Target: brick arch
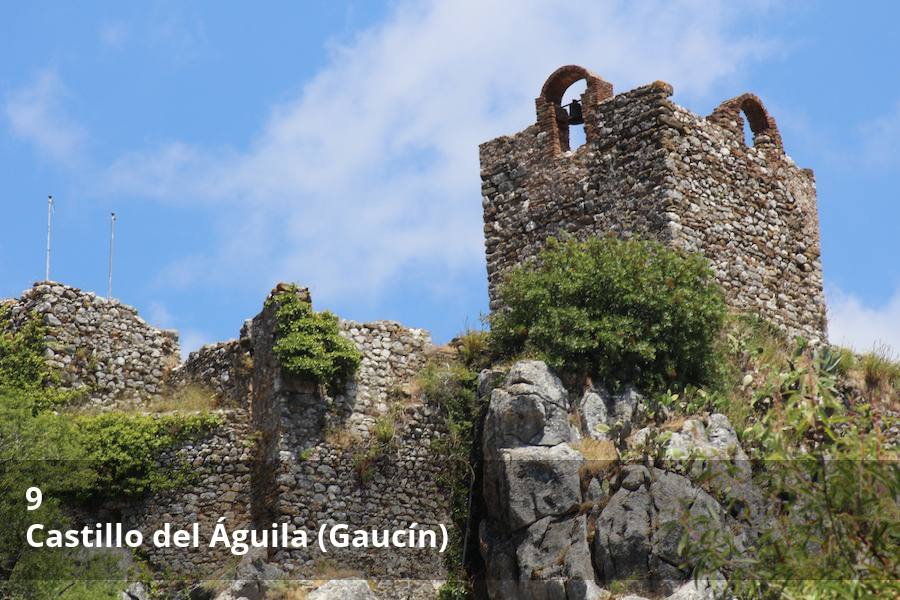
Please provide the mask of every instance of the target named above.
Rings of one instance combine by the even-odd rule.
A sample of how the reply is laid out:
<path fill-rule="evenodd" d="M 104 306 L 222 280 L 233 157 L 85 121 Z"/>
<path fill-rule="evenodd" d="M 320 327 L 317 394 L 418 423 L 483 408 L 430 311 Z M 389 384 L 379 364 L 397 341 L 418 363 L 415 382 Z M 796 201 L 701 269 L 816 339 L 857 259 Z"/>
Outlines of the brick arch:
<path fill-rule="evenodd" d="M 739 139 L 743 139 L 743 122 L 741 114 L 745 116 L 753 134 L 754 146 L 759 147 L 771 145 L 783 152 L 783 142 L 775 120 L 768 112 L 760 99 L 752 93 L 746 93 L 721 103 L 707 119 L 738 135 Z"/>
<path fill-rule="evenodd" d="M 581 98 L 582 108 L 585 118 L 585 136 L 588 141 L 595 139 L 595 127 L 590 117 L 596 104 L 613 96 L 613 86 L 589 70 L 577 65 L 566 65 L 555 70 L 546 80 L 536 101 L 537 123 L 541 131 L 547 133 L 547 155 L 552 156 L 569 149 L 569 132 L 565 112 L 561 107 L 562 98 L 566 90 L 573 84 L 581 80 L 586 80 L 586 89 Z"/>

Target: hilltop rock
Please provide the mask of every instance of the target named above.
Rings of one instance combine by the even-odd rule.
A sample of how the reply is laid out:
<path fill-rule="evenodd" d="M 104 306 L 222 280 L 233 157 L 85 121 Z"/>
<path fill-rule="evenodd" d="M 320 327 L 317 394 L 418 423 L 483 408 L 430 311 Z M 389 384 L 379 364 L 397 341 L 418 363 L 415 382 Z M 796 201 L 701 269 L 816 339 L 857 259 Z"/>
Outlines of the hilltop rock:
<path fill-rule="evenodd" d="M 594 561 L 598 571 L 606 581 L 629 579 L 643 581 L 649 590 L 670 593 L 690 576 L 690 572 L 678 567 L 681 562 L 678 551 L 679 542 L 685 531 L 680 522 L 685 517 L 710 519 L 706 527 L 718 529 L 724 527 L 725 519 L 724 512 L 715 499 L 681 475 L 640 465 L 625 466 L 620 476 L 620 488 L 614 494 L 598 518 L 594 543 Z M 691 531 L 690 536 L 699 536 L 703 531 Z"/>
<path fill-rule="evenodd" d="M 480 386 L 485 393 L 490 389 L 491 399 L 485 422 L 484 449 L 484 487 L 488 516 L 480 525 L 481 550 L 486 562 L 488 593 L 494 598 L 550 598 L 590 600 L 601 598 L 601 591 L 594 581 L 585 516 L 576 513 L 582 500 L 579 472 L 584 457 L 569 445 L 580 437 L 570 421 L 568 394 L 559 379 L 541 361 L 521 361 L 512 366 L 500 387 L 487 384 Z"/>

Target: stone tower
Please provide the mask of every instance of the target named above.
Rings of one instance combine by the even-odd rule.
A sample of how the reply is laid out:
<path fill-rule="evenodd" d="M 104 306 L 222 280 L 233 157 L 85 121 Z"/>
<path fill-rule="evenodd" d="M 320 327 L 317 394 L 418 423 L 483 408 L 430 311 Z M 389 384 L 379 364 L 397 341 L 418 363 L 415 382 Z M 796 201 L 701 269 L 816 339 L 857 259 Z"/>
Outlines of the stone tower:
<path fill-rule="evenodd" d="M 563 66 L 548 77 L 536 101 L 537 122 L 516 134 L 493 139 L 480 146 L 485 242 L 491 309 L 499 307 L 497 288 L 507 270 L 537 254 L 549 237 L 572 235 L 578 238 L 609 234 L 650 239 L 706 255 L 732 307 L 761 314 L 791 334 L 824 341 L 826 326 L 814 173 L 799 167 L 785 153 L 777 125 L 756 96 L 747 93 L 722 103 L 705 119 L 671 102 L 672 86 L 660 81 L 614 96 L 612 85 L 581 66 Z M 567 88 L 583 79 L 587 87 L 581 98 L 586 144 L 574 150 L 569 149 L 570 116 L 560 103 Z M 752 147 L 744 142 L 744 117 L 753 133 Z"/>

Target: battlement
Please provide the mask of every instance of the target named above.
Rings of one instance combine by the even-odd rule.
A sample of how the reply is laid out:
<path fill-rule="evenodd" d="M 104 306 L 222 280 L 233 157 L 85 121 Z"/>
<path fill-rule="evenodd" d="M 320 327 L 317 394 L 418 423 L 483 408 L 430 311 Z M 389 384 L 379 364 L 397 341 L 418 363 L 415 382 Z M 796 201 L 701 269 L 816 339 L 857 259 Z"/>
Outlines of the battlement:
<path fill-rule="evenodd" d="M 491 309 L 499 308 L 497 289 L 505 274 L 513 267 L 536 256 L 549 237 L 608 235 L 645 238 L 706 255 L 733 308 L 760 313 L 792 335 L 822 340 L 826 334 L 815 183 L 812 170 L 799 168 L 785 153 L 778 127 L 757 96 L 745 94 L 722 103 L 710 116 L 703 118 L 671 102 L 672 86 L 658 81 L 615 96 L 612 85 L 584 68 L 572 65 L 559 68 L 549 77 L 536 101 L 536 122 L 517 134 L 500 137 L 480 145 L 485 242 Z M 582 114 L 586 144 L 570 150 L 569 122 L 580 120 L 560 105 L 566 89 L 579 80 L 587 82 L 578 107 Z M 744 117 L 753 133 L 752 146 L 744 142 Z"/>

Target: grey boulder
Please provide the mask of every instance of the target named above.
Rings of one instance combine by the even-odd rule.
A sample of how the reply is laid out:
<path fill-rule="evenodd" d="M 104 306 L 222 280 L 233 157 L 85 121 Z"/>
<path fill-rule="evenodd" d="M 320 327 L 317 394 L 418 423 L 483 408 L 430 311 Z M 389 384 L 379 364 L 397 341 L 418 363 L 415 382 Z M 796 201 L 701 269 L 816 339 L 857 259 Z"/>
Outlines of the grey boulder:
<path fill-rule="evenodd" d="M 689 533 L 694 538 L 710 528 L 721 530 L 725 528 L 725 519 L 721 506 L 707 493 L 694 485 L 685 476 L 633 464 L 623 469 L 620 486 L 598 518 L 594 543 L 594 560 L 598 571 L 607 582 L 623 579 L 642 581 L 649 592 L 669 594 L 689 578 L 690 572 L 678 551 L 679 542 L 686 531 L 682 524 L 686 518 L 696 525 Z"/>
<path fill-rule="evenodd" d="M 364 580 L 356 579 L 341 579 L 339 580 L 331 580 L 310 593 L 307 597 L 308 600 L 377 600 L 376 596 L 369 587 L 368 583 Z"/>

